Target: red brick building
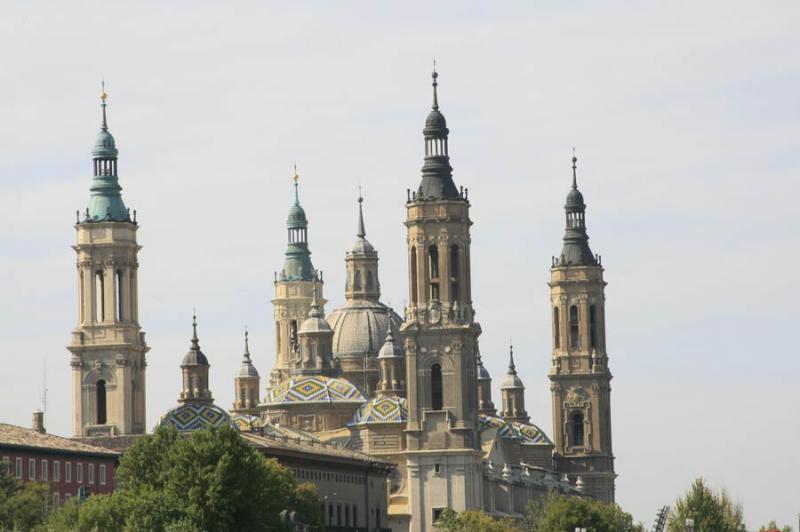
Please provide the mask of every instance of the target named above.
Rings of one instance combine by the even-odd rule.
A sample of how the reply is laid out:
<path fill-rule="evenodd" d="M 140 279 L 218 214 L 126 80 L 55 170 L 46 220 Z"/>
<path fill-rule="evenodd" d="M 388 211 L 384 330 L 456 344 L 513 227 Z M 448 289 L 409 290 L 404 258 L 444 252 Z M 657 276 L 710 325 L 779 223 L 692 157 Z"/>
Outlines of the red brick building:
<path fill-rule="evenodd" d="M 0 458 L 7 466 L 8 475 L 24 482 L 34 481 L 45 482 L 50 486 L 51 495 L 49 506 L 56 507 L 77 494 L 80 486 L 86 486 L 89 493 L 111 493 L 114 489 L 114 471 L 120 455 L 112 451 L 73 440 L 45 433 L 40 413 L 35 413 L 34 418 L 34 430 L 0 422 Z"/>

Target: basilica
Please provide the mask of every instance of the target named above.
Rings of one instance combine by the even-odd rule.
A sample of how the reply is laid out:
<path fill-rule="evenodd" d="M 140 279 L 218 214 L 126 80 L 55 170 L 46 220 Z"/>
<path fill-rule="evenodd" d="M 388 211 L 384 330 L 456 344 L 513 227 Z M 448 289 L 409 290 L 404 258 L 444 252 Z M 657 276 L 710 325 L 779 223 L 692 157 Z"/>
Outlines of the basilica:
<path fill-rule="evenodd" d="M 400 314 L 381 301 L 378 251 L 368 240 L 362 200 L 359 196 L 355 239 L 345 252 L 345 304 L 327 312 L 324 279 L 311 260 L 308 216 L 301 203 L 299 176 L 294 174 L 294 201 L 289 207 L 283 263 L 273 278 L 274 362 L 263 384 L 246 344 L 240 368 L 233 378 L 235 401 L 229 410 L 215 404 L 208 384 L 209 360 L 200 348 L 195 321 L 189 349 L 180 366 L 184 382 L 176 406 L 163 414 L 160 423 L 186 431 L 229 423 L 256 446 L 268 434 L 281 434 L 309 452 L 325 448 L 331 464 L 345 460 L 384 472 L 364 477 L 381 500 L 364 512 L 345 504 L 346 526 L 341 507 L 323 506 L 328 525 L 429 532 L 443 509 L 481 509 L 493 515 L 519 517 L 528 503 L 551 491 L 614 502 L 615 477 L 611 435 L 610 374 L 606 349 L 603 266 L 588 244 L 585 203 L 577 183 L 576 157 L 572 158 L 572 182 L 566 198 L 564 245 L 550 266 L 550 312 L 552 347 L 550 372 L 553 424 L 550 436 L 532 421 L 525 409 L 525 385 L 515 369 L 513 348 L 509 348 L 507 373 L 500 378 L 500 406 L 492 403 L 492 378 L 481 362 L 479 343 L 482 327 L 476 320 L 471 288 L 470 201 L 466 189 L 456 185 L 450 161 L 447 123 L 438 102 L 438 73 L 432 73 L 433 102 L 424 124 L 424 161 L 420 182 L 407 192 L 406 213 L 408 272 L 408 305 Z M 138 222 L 123 202 L 117 169 L 118 149 L 107 125 L 105 91 L 102 97 L 102 126 L 93 150 L 94 171 L 88 207 L 77 213 L 78 320 L 70 341 L 73 388 L 73 426 L 75 437 L 98 441 L 145 434 L 147 345 L 138 312 Z M 294 474 L 315 481 L 328 478 L 323 466 L 319 471 Z"/>

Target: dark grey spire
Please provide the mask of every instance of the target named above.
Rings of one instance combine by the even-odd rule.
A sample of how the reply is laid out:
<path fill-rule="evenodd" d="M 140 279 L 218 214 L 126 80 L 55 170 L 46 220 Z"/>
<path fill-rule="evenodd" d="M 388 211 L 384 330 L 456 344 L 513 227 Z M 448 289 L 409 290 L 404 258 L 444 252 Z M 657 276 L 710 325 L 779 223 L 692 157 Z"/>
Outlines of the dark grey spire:
<path fill-rule="evenodd" d="M 567 197 L 565 206 L 566 224 L 563 249 L 554 266 L 578 266 L 597 265 L 597 260 L 591 250 L 588 243 L 589 238 L 586 231 L 585 211 L 586 207 L 583 197 L 577 186 L 577 159 L 573 148 L 572 167 L 572 187 Z"/>
<path fill-rule="evenodd" d="M 423 200 L 462 199 L 452 179 L 452 168 L 449 163 L 448 144 L 448 136 L 449 132 L 444 115 L 439 111 L 438 94 L 438 74 L 434 65 L 434 70 L 432 74 L 433 98 L 432 110 L 428 114 L 423 132 L 425 140 L 425 159 L 422 171 L 422 181 L 418 189 L 416 199 Z"/>
<path fill-rule="evenodd" d="M 190 349 L 183 359 L 182 366 L 199 365 L 203 365 L 208 366 L 209 364 L 208 360 L 202 351 L 199 345 L 199 340 L 197 334 L 197 327 L 196 314 L 193 312 L 193 323 L 192 321 L 193 332 Z"/>

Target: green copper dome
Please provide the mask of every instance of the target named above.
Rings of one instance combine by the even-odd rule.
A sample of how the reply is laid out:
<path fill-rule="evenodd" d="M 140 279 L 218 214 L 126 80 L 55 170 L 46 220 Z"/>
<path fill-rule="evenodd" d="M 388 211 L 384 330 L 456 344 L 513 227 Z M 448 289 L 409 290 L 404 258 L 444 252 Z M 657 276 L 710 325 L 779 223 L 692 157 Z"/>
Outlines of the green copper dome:
<path fill-rule="evenodd" d="M 298 183 L 299 175 L 294 175 L 295 198 L 287 219 L 287 225 L 288 241 L 283 268 L 277 278 L 278 281 L 311 281 L 315 279 L 315 270 L 310 258 L 311 253 L 308 246 L 307 233 L 308 221 L 304 210 L 299 203 Z"/>
<path fill-rule="evenodd" d="M 102 118 L 101 131 L 97 134 L 92 152 L 94 173 L 90 189 L 91 194 L 83 222 L 131 222 L 129 212 L 123 201 L 117 173 L 118 153 L 113 135 L 108 130 L 106 111 L 106 100 L 107 96 L 104 91 L 101 96 L 102 102 Z"/>

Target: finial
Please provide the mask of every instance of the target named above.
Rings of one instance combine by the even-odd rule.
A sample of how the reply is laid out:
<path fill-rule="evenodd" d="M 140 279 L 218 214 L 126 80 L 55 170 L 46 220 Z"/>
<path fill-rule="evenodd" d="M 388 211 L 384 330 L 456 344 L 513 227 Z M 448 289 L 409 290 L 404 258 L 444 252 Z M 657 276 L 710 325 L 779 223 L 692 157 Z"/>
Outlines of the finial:
<path fill-rule="evenodd" d="M 193 328 L 192 345 L 193 348 L 198 348 L 197 326 L 196 315 L 196 310 L 197 309 L 193 308 L 193 319 L 192 324 Z"/>
<path fill-rule="evenodd" d="M 576 174 L 577 162 L 577 158 L 575 152 L 575 147 L 573 147 L 572 167 L 573 171 L 573 180 L 572 187 L 573 189 L 577 189 L 577 181 Z"/>
<path fill-rule="evenodd" d="M 319 308 L 318 293 L 317 286 L 317 282 L 313 283 L 312 294 L 313 294 L 312 298 L 311 309 L 309 313 L 309 317 L 322 317 L 322 314 Z"/>
<path fill-rule="evenodd" d="M 101 127 L 103 131 L 107 131 L 108 128 L 107 124 L 106 111 L 106 101 L 108 96 L 105 90 L 105 85 L 104 80 L 101 80 L 101 92 L 100 99 L 101 97 L 102 116 L 102 123 Z"/>
<path fill-rule="evenodd" d="M 510 343 L 510 356 L 509 369 L 509 373 L 514 374 L 516 374 L 514 361 L 513 356 L 513 343 Z"/>
<path fill-rule="evenodd" d="M 247 329 L 247 325 L 245 323 L 245 331 L 244 335 L 245 339 L 245 351 L 244 355 L 245 359 L 249 361 L 250 359 L 249 344 L 249 340 L 248 336 L 249 334 Z"/>
<path fill-rule="evenodd" d="M 294 171 L 293 176 L 292 178 L 294 182 L 295 192 L 295 204 L 299 206 L 298 186 L 299 174 L 297 173 L 296 162 L 293 167 L 294 167 Z"/>
<path fill-rule="evenodd" d="M 358 229 L 357 236 L 360 238 L 364 238 L 366 233 L 365 232 L 365 228 L 363 216 L 363 211 L 362 207 L 363 199 L 361 185 L 359 185 L 359 195 L 358 199 L 359 213 Z"/>
<path fill-rule="evenodd" d="M 439 110 L 438 101 L 438 95 L 437 90 L 438 84 L 437 80 L 438 76 L 438 73 L 436 69 L 436 61 L 434 58 L 433 63 L 432 81 L 433 91 L 433 107 L 432 105 L 433 110 Z"/>

